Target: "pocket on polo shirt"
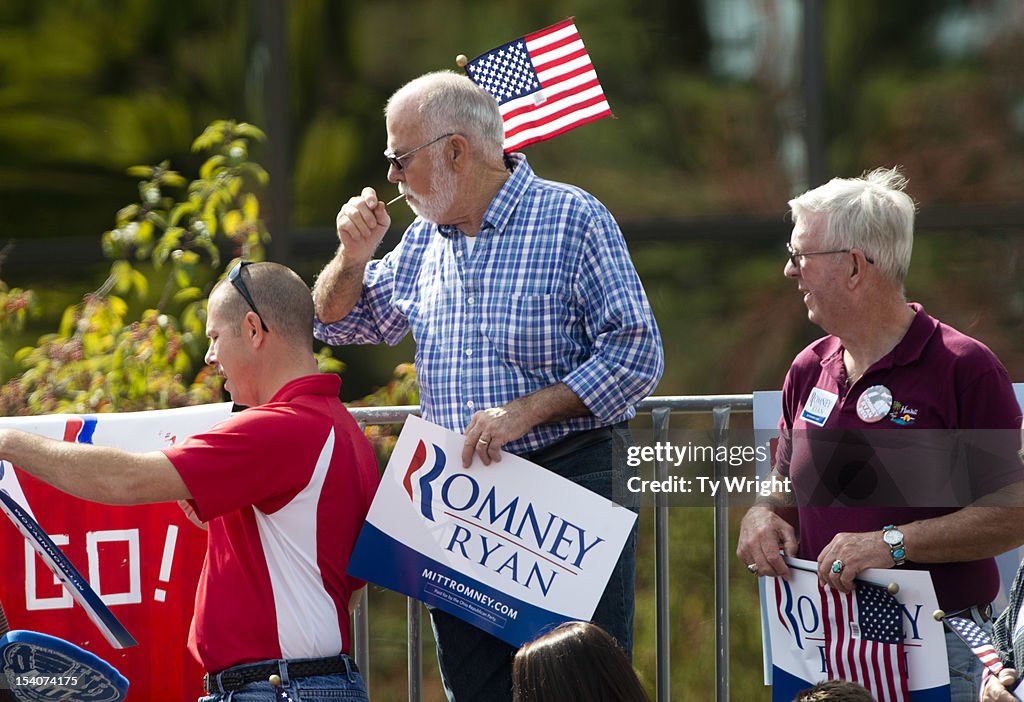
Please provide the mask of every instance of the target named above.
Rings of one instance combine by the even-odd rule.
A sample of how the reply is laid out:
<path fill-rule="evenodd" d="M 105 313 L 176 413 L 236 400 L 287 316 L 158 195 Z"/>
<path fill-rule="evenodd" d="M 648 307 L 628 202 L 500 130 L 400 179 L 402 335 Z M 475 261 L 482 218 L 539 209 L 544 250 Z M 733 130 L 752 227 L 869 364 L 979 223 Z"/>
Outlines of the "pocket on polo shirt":
<path fill-rule="evenodd" d="M 500 314 L 492 338 L 507 361 L 525 368 L 550 368 L 564 362 L 564 357 L 568 344 L 565 328 L 569 302 L 560 294 L 525 295 L 512 294 L 508 304 Z"/>

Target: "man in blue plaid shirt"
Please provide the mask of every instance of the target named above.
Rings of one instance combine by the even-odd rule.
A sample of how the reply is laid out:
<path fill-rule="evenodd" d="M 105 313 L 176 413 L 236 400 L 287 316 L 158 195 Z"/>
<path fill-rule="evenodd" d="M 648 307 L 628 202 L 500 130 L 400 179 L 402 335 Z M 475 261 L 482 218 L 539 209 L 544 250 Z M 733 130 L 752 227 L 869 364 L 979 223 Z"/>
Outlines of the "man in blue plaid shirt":
<path fill-rule="evenodd" d="M 388 174 L 417 216 L 395 248 L 381 259 L 370 261 L 392 220 L 372 187 L 346 202 L 336 219 L 340 246 L 315 283 L 316 337 L 330 344 L 398 343 L 410 330 L 414 336 L 422 412 L 426 419 L 465 435 L 463 462 L 467 468 L 477 457 L 485 466 L 499 459 L 502 449 L 524 457 L 637 511 L 638 496 L 626 490 L 625 450 L 630 440 L 626 423 L 635 413 L 635 403 L 653 391 L 664 368 L 660 334 L 616 221 L 599 201 L 579 188 L 536 178 L 522 153 L 503 154 L 503 122 L 495 100 L 463 75 L 439 71 L 411 81 L 392 96 L 386 108 Z M 450 701 L 511 700 L 511 646 L 448 614 L 431 611 L 443 681 Z M 635 528 L 593 618 L 631 652 L 636 533 Z"/>

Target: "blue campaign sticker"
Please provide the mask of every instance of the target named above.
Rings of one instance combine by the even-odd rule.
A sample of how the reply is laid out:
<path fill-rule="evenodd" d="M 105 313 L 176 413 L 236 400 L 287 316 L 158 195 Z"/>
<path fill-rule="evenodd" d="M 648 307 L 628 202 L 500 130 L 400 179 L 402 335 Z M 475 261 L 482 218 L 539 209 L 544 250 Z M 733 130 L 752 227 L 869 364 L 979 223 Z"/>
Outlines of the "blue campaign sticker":
<path fill-rule="evenodd" d="M 125 698 L 130 683 L 113 666 L 91 653 L 63 639 L 32 631 L 11 631 L 0 639 L 0 662 L 7 685 L 21 702 L 52 702 L 59 699 L 71 699 L 86 702 L 119 702 Z"/>

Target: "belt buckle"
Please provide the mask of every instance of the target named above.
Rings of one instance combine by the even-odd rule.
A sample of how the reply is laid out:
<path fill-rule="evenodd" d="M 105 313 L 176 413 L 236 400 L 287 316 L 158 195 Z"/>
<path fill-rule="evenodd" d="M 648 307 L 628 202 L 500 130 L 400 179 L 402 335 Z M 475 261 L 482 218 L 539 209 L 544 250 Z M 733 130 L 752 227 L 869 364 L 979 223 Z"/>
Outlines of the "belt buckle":
<path fill-rule="evenodd" d="M 205 673 L 203 679 L 203 687 L 207 694 L 222 694 L 228 692 L 223 686 L 221 679 L 221 673 L 212 674 L 210 673 Z"/>
<path fill-rule="evenodd" d="M 977 607 L 977 611 L 979 616 L 983 623 L 991 620 L 993 610 L 992 605 L 993 604 L 989 603 L 985 605 Z"/>
<path fill-rule="evenodd" d="M 204 688 L 207 694 L 222 694 L 230 692 L 241 687 L 244 682 L 242 674 L 229 668 L 215 674 L 205 673 L 203 681 Z"/>

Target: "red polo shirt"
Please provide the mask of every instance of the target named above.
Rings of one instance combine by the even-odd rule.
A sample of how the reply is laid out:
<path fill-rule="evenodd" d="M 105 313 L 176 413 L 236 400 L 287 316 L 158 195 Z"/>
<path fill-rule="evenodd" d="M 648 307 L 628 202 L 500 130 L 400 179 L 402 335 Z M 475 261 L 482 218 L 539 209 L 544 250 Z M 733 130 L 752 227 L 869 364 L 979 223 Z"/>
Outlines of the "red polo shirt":
<path fill-rule="evenodd" d="M 375 453 L 357 424 L 338 398 L 339 377 L 320 373 L 288 382 L 267 404 L 248 408 L 210 429 L 164 451 L 188 486 L 199 518 L 208 521 L 208 549 L 198 588 L 189 648 L 208 672 L 217 672 L 234 665 L 268 659 L 324 657 L 352 651 L 348 605 L 351 593 L 365 583 L 346 574 L 348 561 L 379 482 Z"/>

